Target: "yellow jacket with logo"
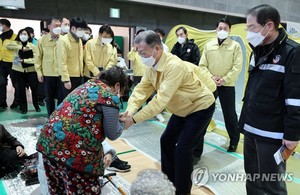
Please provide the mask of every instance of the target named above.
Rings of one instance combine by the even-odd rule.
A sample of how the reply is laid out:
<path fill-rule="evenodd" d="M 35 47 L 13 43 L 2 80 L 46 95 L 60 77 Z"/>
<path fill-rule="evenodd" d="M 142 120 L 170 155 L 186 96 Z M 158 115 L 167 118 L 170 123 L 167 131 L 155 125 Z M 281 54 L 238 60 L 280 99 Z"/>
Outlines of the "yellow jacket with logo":
<path fill-rule="evenodd" d="M 77 42 L 70 33 L 60 37 L 57 43 L 57 54 L 58 72 L 61 77 L 62 82 L 70 81 L 70 77 L 79 77 L 83 76 L 83 51 L 82 42 L 80 38 L 78 42 Z"/>
<path fill-rule="evenodd" d="M 200 79 L 198 77 L 193 70 L 188 67 L 185 62 L 184 62 L 176 56 L 169 53 L 163 53 L 155 68 L 146 68 L 146 71 L 140 83 L 135 87 L 133 92 L 129 99 L 127 110 L 131 113 L 135 113 L 152 93 L 156 90 L 157 94 L 153 98 L 143 109 L 136 113 L 133 117 L 136 122 L 140 122 L 155 116 L 166 108 L 174 114 L 179 116 L 184 117 L 194 112 L 205 109 L 212 105 L 215 100 L 213 95 Z"/>
<path fill-rule="evenodd" d="M 129 52 L 127 56 L 129 60 L 133 62 L 133 75 L 136 76 L 143 76 L 145 72 L 146 68 L 146 65 L 142 63 L 141 58 L 137 51 L 136 52 L 134 47 L 133 47 L 130 52 Z"/>
<path fill-rule="evenodd" d="M 203 70 L 208 72 L 213 76 L 218 76 L 223 78 L 226 82 L 224 86 L 235 86 L 235 83 L 242 68 L 242 64 L 243 60 L 242 51 L 239 43 L 228 38 L 220 45 L 217 38 L 208 42 L 204 48 L 199 64 L 199 66 L 203 68 Z"/>
<path fill-rule="evenodd" d="M 36 71 L 39 76 L 51 76 L 51 77 L 55 76 L 59 76 L 58 71 L 57 58 L 56 54 L 58 53 L 56 52 L 57 46 L 57 41 L 59 40 L 53 40 L 50 33 L 47 33 L 49 34 L 45 35 L 38 40 L 38 43 L 36 51 L 35 60 L 35 67 Z"/>
<path fill-rule="evenodd" d="M 9 42 L 14 41 L 17 36 L 16 34 L 13 34 L 11 38 L 9 39 L 5 39 L 3 42 L 1 38 L 0 40 L 0 61 L 9 62 L 13 62 L 14 58 L 14 51 L 12 50 L 8 50 L 6 47 L 6 46 Z"/>
<path fill-rule="evenodd" d="M 99 69 L 101 66 L 105 70 L 109 69 L 117 64 L 117 54 L 111 44 L 102 44 L 100 38 L 97 38 L 90 40 L 86 43 L 85 50 L 85 59 L 84 57 L 85 62 L 84 75 L 87 77 L 92 77 L 91 74 L 96 75 L 100 73 Z"/>
<path fill-rule="evenodd" d="M 35 72 L 34 61 L 35 54 L 36 48 L 37 47 L 32 44 L 33 43 L 27 42 L 27 45 L 24 47 L 28 50 L 32 50 L 33 54 L 33 58 L 24 59 L 24 63 L 28 64 L 32 64 L 32 66 L 25 68 L 22 67 L 21 63 L 16 61 L 16 60 L 13 61 L 12 70 L 14 70 L 20 72 Z M 14 55 L 13 59 L 14 58 L 19 57 L 19 55 L 18 53 L 21 48 L 22 50 L 22 43 L 19 41 L 13 41 L 8 43 L 7 42 L 6 47 L 7 49 L 13 51 Z"/>

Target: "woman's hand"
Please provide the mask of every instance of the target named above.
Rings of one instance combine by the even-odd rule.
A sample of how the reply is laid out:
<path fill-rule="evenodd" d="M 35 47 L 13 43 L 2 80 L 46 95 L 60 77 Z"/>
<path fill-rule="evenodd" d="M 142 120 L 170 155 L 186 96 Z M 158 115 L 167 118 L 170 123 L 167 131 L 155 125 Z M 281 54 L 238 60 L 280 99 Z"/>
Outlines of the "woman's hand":
<path fill-rule="evenodd" d="M 110 153 L 108 153 L 104 155 L 103 160 L 104 168 L 106 169 L 109 165 L 110 167 L 110 165 L 112 162 L 112 154 Z"/>
<path fill-rule="evenodd" d="M 17 145 L 16 150 L 18 157 L 21 157 L 25 155 L 25 151 L 24 150 L 21 146 L 18 146 Z"/>

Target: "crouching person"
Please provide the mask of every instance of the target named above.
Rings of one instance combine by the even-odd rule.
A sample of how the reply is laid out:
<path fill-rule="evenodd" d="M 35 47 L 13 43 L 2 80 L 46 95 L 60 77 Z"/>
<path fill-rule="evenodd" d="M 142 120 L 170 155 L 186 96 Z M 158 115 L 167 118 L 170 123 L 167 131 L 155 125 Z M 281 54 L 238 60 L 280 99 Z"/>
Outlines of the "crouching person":
<path fill-rule="evenodd" d="M 102 73 L 99 79 L 91 80 L 80 86 L 70 93 L 51 115 L 49 119 L 43 127 L 37 145 L 37 150 L 43 154 L 44 165 L 50 194 L 100 194 L 101 192 L 99 181 L 99 176 L 102 176 L 106 167 L 111 163 L 113 154 L 109 152 L 105 155 L 103 150 L 102 143 L 106 137 L 111 140 L 117 139 L 122 133 L 124 126 L 123 122 L 119 122 L 119 111 L 118 106 L 120 96 L 126 87 L 126 76 L 120 67 L 114 67 Z"/>

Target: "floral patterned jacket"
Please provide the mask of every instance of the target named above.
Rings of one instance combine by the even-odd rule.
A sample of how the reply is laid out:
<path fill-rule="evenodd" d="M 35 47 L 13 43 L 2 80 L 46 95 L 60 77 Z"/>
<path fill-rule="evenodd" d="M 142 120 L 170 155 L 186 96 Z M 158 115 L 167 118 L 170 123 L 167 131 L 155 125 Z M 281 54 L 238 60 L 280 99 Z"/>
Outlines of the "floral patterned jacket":
<path fill-rule="evenodd" d="M 49 159 L 61 165 L 66 166 L 72 170 L 84 173 L 88 173 L 94 175 L 103 175 L 104 167 L 102 162 L 103 154 L 102 142 L 105 138 L 102 123 L 102 114 L 94 107 L 98 104 L 109 106 L 117 107 L 119 101 L 118 97 L 113 95 L 106 84 L 99 80 L 90 80 L 70 93 L 51 115 L 47 123 L 43 127 L 37 143 L 37 150 L 45 155 Z"/>

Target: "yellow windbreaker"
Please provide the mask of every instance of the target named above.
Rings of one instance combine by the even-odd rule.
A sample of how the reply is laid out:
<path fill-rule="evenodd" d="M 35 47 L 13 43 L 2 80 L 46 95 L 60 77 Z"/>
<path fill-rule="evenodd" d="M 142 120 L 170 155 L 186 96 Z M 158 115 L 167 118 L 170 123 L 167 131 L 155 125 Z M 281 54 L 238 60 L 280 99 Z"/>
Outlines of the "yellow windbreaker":
<path fill-rule="evenodd" d="M 38 43 L 36 51 L 35 60 L 35 67 L 36 71 L 39 76 L 59 76 L 58 72 L 57 57 L 56 55 L 57 43 L 58 40 L 53 40 L 50 33 L 46 34 L 48 35 L 45 35 L 38 40 Z"/>
<path fill-rule="evenodd" d="M 237 81 L 239 73 L 241 72 L 243 60 L 242 51 L 239 43 L 228 38 L 220 45 L 217 38 L 207 43 L 204 49 L 198 66 L 202 67 L 203 71 L 209 72 L 211 76 L 218 76 L 223 78 L 226 82 L 224 86 L 235 86 L 235 82 Z"/>
<path fill-rule="evenodd" d="M 14 51 L 12 50 L 8 50 L 6 47 L 6 46 L 9 42 L 14 41 L 17 36 L 16 34 L 13 34 L 11 38 L 9 39 L 5 39 L 3 42 L 1 38 L 0 40 L 0 61 L 9 62 L 13 62 L 14 58 Z"/>
<path fill-rule="evenodd" d="M 129 52 L 127 56 L 129 60 L 133 62 L 133 75 L 136 76 L 143 76 L 145 72 L 146 68 L 146 65 L 143 64 L 141 60 L 141 58 L 138 53 L 137 50 L 136 52 L 134 47 L 133 47 L 130 52 Z"/>
<path fill-rule="evenodd" d="M 91 40 L 90 40 L 86 43 L 85 50 L 85 62 L 84 75 L 89 78 L 94 77 L 91 75 L 96 75 L 100 73 L 99 69 L 101 66 L 105 70 L 106 70 L 116 65 L 117 65 L 117 54 L 111 44 L 102 44 L 100 38 L 96 38 Z"/>
<path fill-rule="evenodd" d="M 60 74 L 62 82 L 70 81 L 70 77 L 79 77 L 83 76 L 83 51 L 82 42 L 80 38 L 78 42 L 77 42 L 70 33 L 60 37 L 57 43 L 57 58 L 58 68 L 59 76 Z"/>
<path fill-rule="evenodd" d="M 140 83 L 135 87 L 133 92 L 129 99 L 127 110 L 131 113 L 135 113 L 152 93 L 156 90 L 157 94 L 153 98 L 143 109 L 136 113 L 133 117 L 136 122 L 141 122 L 155 116 L 166 108 L 174 114 L 179 116 L 184 117 L 194 112 L 205 109 L 212 105 L 215 100 L 213 94 L 209 90 L 193 71 L 180 59 L 176 56 L 169 53 L 163 53 L 155 68 L 146 68 L 146 71 Z"/>
<path fill-rule="evenodd" d="M 27 42 L 27 45 L 24 47 L 28 49 L 28 50 L 32 50 L 33 54 L 33 58 L 25 59 L 24 58 L 24 63 L 31 64 L 32 64 L 32 66 L 25 68 L 22 67 L 21 63 L 14 60 L 13 62 L 12 69 L 19 72 L 35 72 L 34 61 L 34 59 L 36 48 L 37 47 L 32 44 L 33 43 Z M 18 52 L 22 47 L 22 43 L 18 41 L 14 41 L 7 43 L 6 46 L 7 49 L 13 51 L 14 55 L 14 59 L 19 56 Z"/>

